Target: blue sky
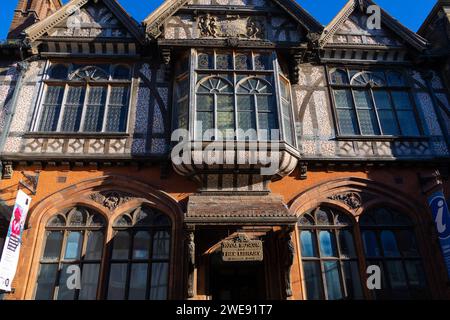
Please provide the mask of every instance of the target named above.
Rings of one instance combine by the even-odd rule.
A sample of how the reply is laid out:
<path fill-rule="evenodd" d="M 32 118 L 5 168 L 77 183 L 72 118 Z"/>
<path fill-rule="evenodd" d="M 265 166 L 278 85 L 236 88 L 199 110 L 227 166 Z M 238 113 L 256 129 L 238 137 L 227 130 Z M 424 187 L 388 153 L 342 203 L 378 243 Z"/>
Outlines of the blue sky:
<path fill-rule="evenodd" d="M 430 11 L 433 6 L 437 1 L 435 0 L 375 0 L 379 5 L 402 23 L 414 31 L 418 29 Z M 323 24 L 327 24 L 339 11 L 345 4 L 348 0 L 297 0 L 297 2 L 313 15 L 317 20 Z M 164 1 L 162 0 L 118 0 L 123 6 L 136 20 L 141 21 Z M 1 0 L 0 9 L 0 39 L 5 39 L 6 37 L 15 7 L 18 0 Z M 64 3 L 69 0 L 63 0 Z"/>

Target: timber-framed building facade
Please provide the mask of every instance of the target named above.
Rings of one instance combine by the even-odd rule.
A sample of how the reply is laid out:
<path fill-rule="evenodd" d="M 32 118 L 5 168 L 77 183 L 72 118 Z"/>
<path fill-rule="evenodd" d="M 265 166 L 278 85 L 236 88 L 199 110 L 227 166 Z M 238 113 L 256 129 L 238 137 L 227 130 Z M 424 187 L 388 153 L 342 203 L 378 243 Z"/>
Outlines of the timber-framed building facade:
<path fill-rule="evenodd" d="M 370 0 L 350 0 L 330 23 L 325 27 L 293 0 L 167 0 L 142 22 L 137 22 L 114 0 L 70 0 L 65 6 L 58 0 L 47 1 L 19 0 L 8 42 L 0 46 L 0 240 L 4 238 L 18 188 L 32 196 L 13 292 L 4 294 L 4 299 L 121 299 L 287 299 L 450 299 L 450 282 L 427 197 L 439 190 L 449 198 L 450 123 L 448 45 L 448 22 L 449 3 L 439 0 L 418 34 L 408 29 L 380 8 L 378 27 L 369 26 L 375 4 Z M 370 290 L 366 285 L 368 266 L 377 265 L 382 272 L 382 290 Z M 67 288 L 68 267 L 74 265 L 81 269 L 81 289 Z M 173 151 L 180 145 L 172 133 L 182 130 L 183 155 L 175 161 Z M 262 154 L 270 154 L 276 169 L 267 174 Z"/>

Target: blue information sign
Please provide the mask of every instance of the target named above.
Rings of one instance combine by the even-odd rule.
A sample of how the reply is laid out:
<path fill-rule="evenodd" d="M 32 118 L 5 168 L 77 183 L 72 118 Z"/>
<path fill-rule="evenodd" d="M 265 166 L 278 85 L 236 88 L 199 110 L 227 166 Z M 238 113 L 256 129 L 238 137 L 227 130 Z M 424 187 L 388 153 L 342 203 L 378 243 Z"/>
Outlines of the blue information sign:
<path fill-rule="evenodd" d="M 428 202 L 432 212 L 433 218 L 438 234 L 443 255 L 446 265 L 449 278 L 450 278 L 450 215 L 448 207 L 443 193 L 444 192 L 440 191 L 433 194 L 429 197 Z"/>

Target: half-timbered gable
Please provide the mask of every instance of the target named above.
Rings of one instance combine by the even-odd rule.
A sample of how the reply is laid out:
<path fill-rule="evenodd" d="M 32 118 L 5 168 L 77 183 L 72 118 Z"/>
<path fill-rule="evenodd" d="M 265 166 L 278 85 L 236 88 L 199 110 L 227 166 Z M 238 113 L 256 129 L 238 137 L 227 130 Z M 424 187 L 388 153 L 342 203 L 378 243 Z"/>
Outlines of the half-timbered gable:
<path fill-rule="evenodd" d="M 203 46 L 210 40 L 210 46 L 220 44 L 219 40 L 238 41 L 243 41 L 243 45 L 250 41 L 261 41 L 265 42 L 298 44 L 306 40 L 306 34 L 311 31 L 321 31 L 321 26 L 309 14 L 292 1 L 288 0 L 279 1 L 269 0 L 211 0 L 207 1 L 199 0 L 191 0 L 189 1 L 167 1 L 144 21 L 147 27 L 147 31 L 150 37 L 171 40 L 185 40 L 198 39 L 203 40 Z"/>
<path fill-rule="evenodd" d="M 364 0 L 358 1 L 351 0 L 324 30 L 318 41 L 320 53 L 316 61 L 301 65 L 298 85 L 294 89 L 296 96 L 297 135 L 301 151 L 306 158 L 327 158 L 344 159 L 367 158 L 391 160 L 400 158 L 411 159 L 442 157 L 448 155 L 448 139 L 445 133 L 447 126 L 441 112 L 448 114 L 448 97 L 443 91 L 442 81 L 437 73 L 425 68 L 414 68 L 412 62 L 425 52 L 428 44 L 426 40 L 406 28 L 377 6 L 380 13 L 379 27 L 370 26 L 371 13 L 369 9 L 373 2 Z"/>
<path fill-rule="evenodd" d="M 116 1 L 84 1 L 74 0 L 46 19 L 26 30 L 27 38 L 33 51 L 43 57 L 31 63 L 25 74 L 26 82 L 20 90 L 18 102 L 18 113 L 12 122 L 12 126 L 5 144 L 5 153 L 30 155 L 43 154 L 52 158 L 96 157 L 105 158 L 129 158 L 133 155 L 141 156 L 146 154 L 159 157 L 167 153 L 168 113 L 169 80 L 164 66 L 155 61 L 149 63 L 140 59 L 144 37 L 138 24 L 126 14 Z M 95 61 L 87 59 L 94 57 Z"/>

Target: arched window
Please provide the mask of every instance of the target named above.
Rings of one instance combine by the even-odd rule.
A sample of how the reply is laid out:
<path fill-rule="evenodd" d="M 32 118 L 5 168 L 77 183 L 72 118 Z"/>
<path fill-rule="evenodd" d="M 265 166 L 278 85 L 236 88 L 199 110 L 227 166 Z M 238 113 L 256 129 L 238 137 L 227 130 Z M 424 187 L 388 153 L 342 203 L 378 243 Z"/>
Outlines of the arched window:
<path fill-rule="evenodd" d="M 48 77 L 45 81 L 43 102 L 36 121 L 35 131 L 48 132 L 67 132 L 71 133 L 82 132 L 126 132 L 131 82 L 129 67 L 120 65 L 116 67 L 104 64 L 94 65 L 72 65 L 69 69 L 66 65 L 57 64 L 50 68 Z"/>
<path fill-rule="evenodd" d="M 378 208 L 365 213 L 361 216 L 360 225 L 363 244 L 367 265 L 376 265 L 380 266 L 382 273 L 382 289 L 375 291 L 376 298 L 383 299 L 414 298 L 423 298 L 427 296 L 426 283 L 421 259 L 417 245 L 412 222 L 408 217 L 389 208 Z"/>
<path fill-rule="evenodd" d="M 47 224 L 45 232 L 45 245 L 40 261 L 40 266 L 35 295 L 35 300 L 92 300 L 98 298 L 99 292 L 99 277 L 104 245 L 104 235 L 105 221 L 101 215 L 89 209 L 82 207 L 76 207 L 60 213 L 51 218 Z M 81 289 L 71 287 L 71 275 L 81 275 Z"/>
<path fill-rule="evenodd" d="M 305 286 L 307 299 L 327 299 L 331 300 L 342 299 L 359 299 L 363 298 L 359 269 L 353 231 L 353 225 L 350 219 L 344 214 L 336 210 L 324 207 L 320 207 L 301 216 L 298 224 L 300 240 L 300 248 L 301 252 Z"/>
<path fill-rule="evenodd" d="M 330 80 L 332 87 L 338 122 L 338 130 L 341 135 L 364 135 L 417 136 L 421 134 L 418 123 L 418 119 L 408 85 L 402 72 L 397 70 L 371 70 L 341 69 L 333 68 L 330 72 Z"/>
<path fill-rule="evenodd" d="M 227 130 L 234 130 L 234 103 L 233 86 L 227 79 L 219 77 L 208 77 L 199 83 L 197 91 L 197 130 L 202 130 L 197 133 L 201 138 L 207 130 L 216 128 L 224 136 L 227 132 Z M 211 133 L 214 137 L 218 136 L 214 133 Z"/>
<path fill-rule="evenodd" d="M 238 127 L 244 131 L 251 129 L 258 133 L 259 137 L 264 140 L 270 140 L 270 129 L 277 129 L 277 124 L 276 105 L 274 100 L 273 91 L 271 84 L 262 78 L 254 77 L 250 77 L 240 82 L 237 89 L 238 121 Z M 251 136 L 250 139 L 256 139 L 256 136 Z"/>
<path fill-rule="evenodd" d="M 143 300 L 147 299 L 154 300 L 160 300 L 167 299 L 168 289 L 171 236 L 171 222 L 168 216 L 148 207 L 143 206 L 118 218 L 113 224 L 114 234 L 110 256 L 107 298 L 113 300 Z"/>

